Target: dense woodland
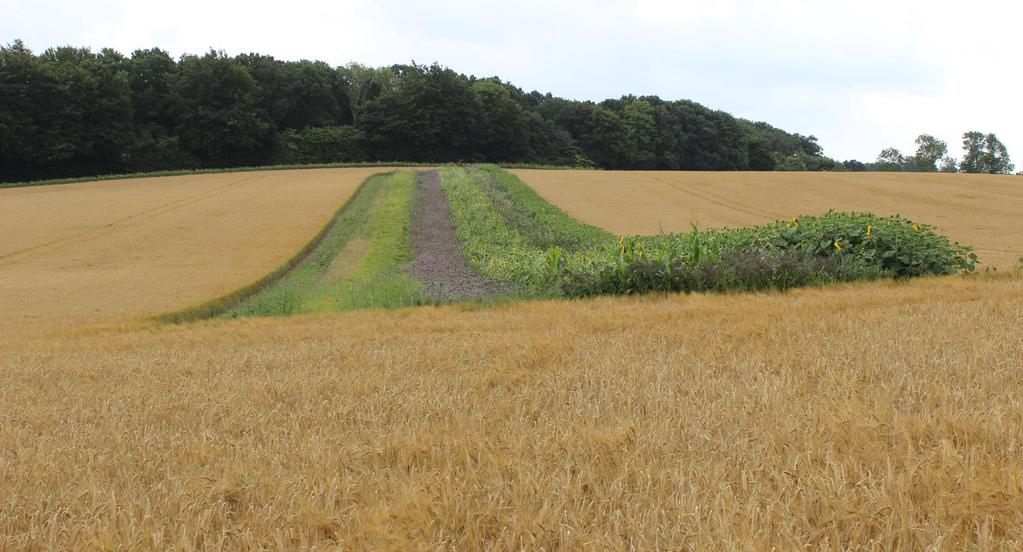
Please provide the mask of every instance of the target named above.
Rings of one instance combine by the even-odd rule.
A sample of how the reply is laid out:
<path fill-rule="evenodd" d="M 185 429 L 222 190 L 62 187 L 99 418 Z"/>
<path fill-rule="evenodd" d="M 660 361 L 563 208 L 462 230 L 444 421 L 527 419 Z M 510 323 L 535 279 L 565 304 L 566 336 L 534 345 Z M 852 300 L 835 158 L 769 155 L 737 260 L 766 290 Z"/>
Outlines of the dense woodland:
<path fill-rule="evenodd" d="M 1010 172 L 1014 167 L 994 134 L 965 133 L 962 163 L 948 156 L 945 143 L 921 134 L 915 156 L 904 156 L 893 148 L 884 149 L 876 162 L 836 161 L 825 156 L 815 137 L 786 132 L 763 122 L 752 122 L 685 100 L 666 101 L 654 96 L 627 96 L 598 103 L 565 99 L 534 91 L 528 93 L 500 79 L 465 76 L 443 66 L 413 64 L 374 68 L 352 63 L 338 68 L 319 61 L 281 61 L 265 55 L 245 54 L 232 57 L 216 51 L 174 59 L 163 49 L 136 50 L 129 58 L 111 49 L 54 48 L 35 55 L 20 40 L 0 49 L 0 182 L 135 172 L 288 164 L 364 162 L 485 162 L 596 167 L 614 169 L 716 170 L 864 170 Z"/>
<path fill-rule="evenodd" d="M 835 169 L 835 162 L 823 156 L 815 137 L 788 133 L 764 123 L 749 122 L 687 100 L 667 101 L 654 96 L 626 97 L 599 102 L 575 101 L 520 89 L 497 78 L 468 77 L 436 64 L 370 68 L 354 64 L 336 68 L 318 61 L 286 62 L 255 53 L 231 57 L 216 51 L 174 59 L 161 49 L 137 50 L 129 57 L 109 49 L 53 48 L 36 55 L 17 40 L 0 51 L 0 181 L 64 177 L 113 173 L 276 164 L 375 161 L 443 162 L 458 160 L 584 166 L 620 169 L 767 170 L 778 169 Z"/>

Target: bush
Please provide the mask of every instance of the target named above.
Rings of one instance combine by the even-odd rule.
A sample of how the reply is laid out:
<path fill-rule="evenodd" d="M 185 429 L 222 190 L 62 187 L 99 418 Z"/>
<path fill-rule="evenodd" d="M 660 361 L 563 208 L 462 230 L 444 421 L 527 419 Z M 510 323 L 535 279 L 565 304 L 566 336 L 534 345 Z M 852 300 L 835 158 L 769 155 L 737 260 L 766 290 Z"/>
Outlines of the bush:
<path fill-rule="evenodd" d="M 187 169 L 195 169 L 200 167 L 200 160 L 187 151 L 181 146 L 177 137 L 153 137 L 147 134 L 137 136 L 133 143 L 127 147 L 123 155 L 123 166 L 129 172 L 152 172 Z"/>
<path fill-rule="evenodd" d="M 310 127 L 300 130 L 286 130 L 280 135 L 275 162 L 281 164 L 342 163 L 363 160 L 366 140 L 362 131 L 351 126 L 329 126 L 327 127 Z"/>

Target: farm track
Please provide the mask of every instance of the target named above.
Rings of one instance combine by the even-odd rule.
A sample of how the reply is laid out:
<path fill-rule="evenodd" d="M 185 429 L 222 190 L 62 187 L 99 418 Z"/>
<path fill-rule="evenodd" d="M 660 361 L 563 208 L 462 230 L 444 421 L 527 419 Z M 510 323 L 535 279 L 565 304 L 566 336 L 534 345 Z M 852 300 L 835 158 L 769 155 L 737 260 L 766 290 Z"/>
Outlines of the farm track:
<path fill-rule="evenodd" d="M 478 275 L 465 261 L 457 234 L 448 199 L 441 185 L 438 171 L 430 170 L 416 174 L 417 194 L 412 213 L 411 235 L 414 258 L 410 268 L 410 274 L 423 284 L 425 293 L 434 300 L 460 300 L 493 298 L 509 290 L 507 286 Z"/>

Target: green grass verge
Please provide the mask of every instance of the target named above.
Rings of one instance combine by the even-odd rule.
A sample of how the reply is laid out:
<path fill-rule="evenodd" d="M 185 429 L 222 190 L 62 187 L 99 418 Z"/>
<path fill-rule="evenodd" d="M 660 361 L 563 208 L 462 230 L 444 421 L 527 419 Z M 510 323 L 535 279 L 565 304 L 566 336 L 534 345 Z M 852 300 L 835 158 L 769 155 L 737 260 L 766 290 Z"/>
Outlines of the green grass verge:
<path fill-rule="evenodd" d="M 166 323 L 179 323 L 209 318 L 213 317 L 235 308 L 250 298 L 272 286 L 309 259 L 328 237 L 332 232 L 336 232 L 338 226 L 350 211 L 353 203 L 360 199 L 371 181 L 389 177 L 389 174 L 373 175 L 337 210 L 329 222 L 296 254 L 272 272 L 249 285 L 223 296 L 195 306 L 154 316 L 154 320 Z"/>
<path fill-rule="evenodd" d="M 323 239 L 305 260 L 273 283 L 220 316 L 230 318 L 245 316 L 270 316 L 317 312 L 333 312 L 372 307 L 397 307 L 424 303 L 419 284 L 401 270 L 412 258 L 409 233 L 411 207 L 415 191 L 412 173 L 395 173 L 390 175 L 376 176 L 367 181 Z M 356 252 L 345 247 L 363 244 Z"/>
<path fill-rule="evenodd" d="M 560 247 L 568 251 L 576 251 L 597 246 L 613 238 L 612 234 L 602 229 L 578 221 L 545 200 L 517 177 L 493 165 L 467 169 L 469 173 L 487 194 L 495 208 L 509 226 L 514 229 L 532 246 L 542 248 Z"/>

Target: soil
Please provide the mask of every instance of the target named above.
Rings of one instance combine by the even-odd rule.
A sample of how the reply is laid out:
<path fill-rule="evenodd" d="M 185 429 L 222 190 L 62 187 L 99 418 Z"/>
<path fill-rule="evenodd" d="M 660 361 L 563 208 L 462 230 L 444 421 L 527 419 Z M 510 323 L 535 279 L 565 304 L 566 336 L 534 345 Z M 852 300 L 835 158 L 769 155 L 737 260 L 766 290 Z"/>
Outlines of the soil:
<path fill-rule="evenodd" d="M 411 275 L 422 283 L 426 294 L 436 300 L 459 300 L 491 298 L 512 290 L 506 285 L 480 276 L 469 266 L 463 256 L 447 196 L 441 186 L 438 171 L 433 170 L 416 173 L 417 197 L 412 211 L 411 230 L 411 240 L 414 256 L 410 271 Z"/>

